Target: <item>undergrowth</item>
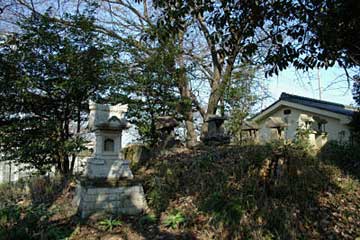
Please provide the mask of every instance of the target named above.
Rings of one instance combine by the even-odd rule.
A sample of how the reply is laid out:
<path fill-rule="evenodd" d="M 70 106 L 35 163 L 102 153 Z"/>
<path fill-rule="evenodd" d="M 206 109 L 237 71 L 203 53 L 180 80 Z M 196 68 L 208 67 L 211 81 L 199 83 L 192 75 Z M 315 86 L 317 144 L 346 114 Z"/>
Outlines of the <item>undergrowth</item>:
<path fill-rule="evenodd" d="M 51 209 L 49 208 L 53 201 L 60 195 L 65 184 L 64 179 L 57 177 L 50 178 L 46 177 L 33 177 L 31 178 L 23 179 L 15 183 L 5 183 L 0 186 L 0 240 L 17 239 L 63 239 L 71 233 L 71 229 L 49 224 L 50 218 L 57 213 L 56 209 Z"/>
<path fill-rule="evenodd" d="M 183 149 L 149 160 L 144 167 L 140 166 L 133 172 L 138 181 L 142 181 L 150 210 L 138 216 L 105 219 L 101 222 L 91 220 L 82 222 L 66 207 L 71 201 L 70 187 L 61 192 L 66 183 L 59 179 L 39 178 L 13 184 L 0 186 L 0 239 L 81 239 L 100 238 L 107 234 L 120 234 L 121 238 L 136 239 L 303 239 L 355 239 L 360 236 L 360 187 L 358 171 L 359 149 L 351 146 L 330 142 L 318 153 L 308 151 L 308 145 L 299 141 L 294 143 L 286 142 L 274 142 L 270 144 L 262 145 L 203 147 L 191 150 Z"/>
<path fill-rule="evenodd" d="M 147 178 L 145 188 L 149 204 L 159 216 L 163 214 L 168 215 L 176 208 L 188 218 L 183 228 L 191 231 L 200 230 L 205 234 L 204 239 L 208 238 L 223 239 L 295 239 L 326 238 L 331 235 L 339 237 L 338 233 L 331 231 L 327 231 L 327 226 L 323 226 L 318 216 L 323 210 L 319 201 L 324 193 L 336 194 L 344 190 L 336 180 L 340 173 L 336 167 L 324 163 L 302 143 L 282 143 L 278 142 L 265 145 L 234 146 L 211 148 L 203 148 L 193 151 L 160 157 L 151 161 L 150 167 L 153 171 Z M 358 191 L 358 182 L 352 181 L 356 186 L 352 188 Z M 354 212 L 353 217 L 360 221 L 359 217 Z M 353 236 L 360 233 L 354 229 Z"/>

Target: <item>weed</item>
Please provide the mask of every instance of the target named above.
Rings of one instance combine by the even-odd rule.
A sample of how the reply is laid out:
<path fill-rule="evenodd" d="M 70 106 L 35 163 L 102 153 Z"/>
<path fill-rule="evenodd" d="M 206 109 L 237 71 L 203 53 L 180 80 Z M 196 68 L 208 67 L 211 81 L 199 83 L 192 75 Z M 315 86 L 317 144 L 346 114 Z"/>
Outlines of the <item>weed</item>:
<path fill-rule="evenodd" d="M 176 210 L 175 210 L 169 214 L 163 222 L 164 226 L 170 228 L 175 229 L 179 227 L 180 225 L 185 223 L 186 221 L 186 217 L 180 211 Z"/>
<path fill-rule="evenodd" d="M 239 223 L 241 218 L 244 213 L 244 204 L 242 200 L 237 197 L 231 197 L 225 193 L 214 192 L 205 202 L 203 206 L 203 209 L 208 212 L 212 212 L 214 216 L 214 220 L 218 222 L 220 221 L 228 225 L 235 225 Z"/>
<path fill-rule="evenodd" d="M 151 214 L 148 214 L 143 216 L 139 219 L 139 223 L 142 227 L 143 226 L 147 224 L 153 224 L 157 222 L 157 217 L 155 215 Z"/>
<path fill-rule="evenodd" d="M 99 222 L 99 225 L 106 231 L 112 231 L 114 227 L 120 226 L 124 223 L 120 220 L 114 219 L 111 217 L 107 219 L 105 219 Z"/>

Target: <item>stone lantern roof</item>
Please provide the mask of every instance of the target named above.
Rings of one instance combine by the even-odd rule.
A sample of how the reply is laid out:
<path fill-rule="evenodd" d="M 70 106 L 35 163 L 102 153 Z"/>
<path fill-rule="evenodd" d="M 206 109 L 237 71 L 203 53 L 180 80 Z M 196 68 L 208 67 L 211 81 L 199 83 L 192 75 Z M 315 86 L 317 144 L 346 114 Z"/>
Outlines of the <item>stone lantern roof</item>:
<path fill-rule="evenodd" d="M 90 113 L 88 126 L 90 130 L 102 129 L 103 130 L 120 130 L 129 128 L 131 126 L 125 118 L 125 114 L 128 108 L 128 105 L 123 105 L 119 104 L 115 105 L 103 104 L 98 104 L 94 102 L 90 101 L 89 104 Z"/>
<path fill-rule="evenodd" d="M 155 126 L 156 130 L 164 130 L 173 129 L 178 126 L 178 122 L 173 117 L 169 116 L 161 116 L 163 117 L 159 117 L 156 119 L 156 123 Z"/>

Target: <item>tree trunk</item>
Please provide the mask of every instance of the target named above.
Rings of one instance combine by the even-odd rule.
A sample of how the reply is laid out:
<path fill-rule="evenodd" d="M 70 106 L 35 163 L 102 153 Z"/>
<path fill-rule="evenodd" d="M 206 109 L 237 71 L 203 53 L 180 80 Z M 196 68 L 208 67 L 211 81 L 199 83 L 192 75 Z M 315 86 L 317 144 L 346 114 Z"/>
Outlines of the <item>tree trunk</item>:
<path fill-rule="evenodd" d="M 206 121 L 209 115 L 217 114 L 218 105 L 221 100 L 223 100 L 225 89 L 230 82 L 236 55 L 234 55 L 228 59 L 225 71 L 222 71 L 222 66 L 220 68 L 218 64 L 214 64 L 214 73 L 213 78 L 211 82 L 211 92 L 209 98 L 208 105 L 201 131 L 201 140 L 207 135 L 208 129 L 208 125 Z M 222 62 L 222 60 L 217 59 L 217 62 Z M 224 115 L 224 111 L 220 114 Z"/>
<path fill-rule="evenodd" d="M 221 97 L 220 85 L 221 77 L 221 71 L 215 68 L 214 75 L 211 86 L 211 92 L 209 98 L 207 109 L 206 113 L 203 120 L 203 124 L 201 130 L 201 139 L 203 140 L 206 136 L 208 132 L 208 126 L 207 119 L 209 115 L 215 115 L 218 107 L 218 103 Z"/>
<path fill-rule="evenodd" d="M 189 87 L 189 83 L 186 74 L 185 64 L 183 54 L 183 50 L 182 52 L 178 58 L 178 63 L 180 67 L 180 79 L 176 82 L 178 82 L 178 87 L 180 92 L 181 98 L 185 103 L 190 102 L 192 102 L 191 93 Z M 194 121 L 193 115 L 192 106 L 190 107 L 186 107 L 184 110 L 183 114 L 185 119 L 186 135 L 186 145 L 187 147 L 191 147 L 195 146 L 197 141 L 195 132 Z M 179 35 L 179 47 L 183 48 L 183 38 L 184 32 L 180 31 L 178 37 Z"/>

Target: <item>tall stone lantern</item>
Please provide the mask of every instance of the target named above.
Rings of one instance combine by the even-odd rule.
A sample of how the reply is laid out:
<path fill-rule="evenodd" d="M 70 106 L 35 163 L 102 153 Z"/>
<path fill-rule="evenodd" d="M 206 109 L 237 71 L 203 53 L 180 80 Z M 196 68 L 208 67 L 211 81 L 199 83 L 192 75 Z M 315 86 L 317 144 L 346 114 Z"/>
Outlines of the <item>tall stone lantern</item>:
<path fill-rule="evenodd" d="M 102 212 L 117 214 L 135 214 L 140 212 L 146 208 L 146 203 L 142 186 L 132 181 L 134 177 L 129 166 L 129 161 L 124 159 L 121 150 L 122 131 L 130 127 L 130 124 L 125 120 L 125 114 L 129 106 L 118 104 L 113 106 L 106 104 L 97 104 L 90 101 L 89 106 L 90 111 L 88 128 L 95 133 L 96 141 L 93 153 L 87 160 L 85 171 L 81 181 L 77 187 L 74 202 L 78 205 L 78 209 L 82 217 L 86 217 L 93 213 Z"/>

